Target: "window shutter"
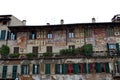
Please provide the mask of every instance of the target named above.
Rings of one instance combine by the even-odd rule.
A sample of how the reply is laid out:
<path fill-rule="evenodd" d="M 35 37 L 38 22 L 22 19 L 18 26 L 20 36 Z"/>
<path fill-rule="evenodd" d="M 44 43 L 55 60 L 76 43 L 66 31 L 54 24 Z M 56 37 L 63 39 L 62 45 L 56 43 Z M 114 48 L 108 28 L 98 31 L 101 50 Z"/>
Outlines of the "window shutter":
<path fill-rule="evenodd" d="M 100 63 L 95 63 L 95 65 L 96 73 L 100 73 L 101 72 L 101 68 Z"/>
<path fill-rule="evenodd" d="M 50 64 L 46 64 L 45 67 L 45 74 L 50 74 Z"/>
<path fill-rule="evenodd" d="M 118 52 L 119 50 L 119 43 L 116 43 L 116 48 Z"/>
<path fill-rule="evenodd" d="M 73 72 L 74 74 L 78 74 L 80 70 L 79 68 L 79 64 L 73 64 Z"/>
<path fill-rule="evenodd" d="M 6 32 L 6 30 L 2 30 L 1 33 L 1 40 L 5 40 Z"/>
<path fill-rule="evenodd" d="M 7 66 L 3 66 L 2 78 L 2 79 L 6 79 L 7 73 Z"/>
<path fill-rule="evenodd" d="M 91 69 L 90 65 L 92 64 L 88 63 L 88 73 L 90 73 Z"/>
<path fill-rule="evenodd" d="M 14 80 L 17 76 L 17 66 L 13 66 L 12 77 Z"/>
<path fill-rule="evenodd" d="M 39 65 L 37 65 L 37 74 L 39 74 L 39 69 L 40 71 L 39 66 Z"/>
<path fill-rule="evenodd" d="M 55 74 L 60 74 L 60 64 L 55 64 Z"/>
<path fill-rule="evenodd" d="M 87 73 L 86 63 L 83 64 L 84 69 L 83 72 L 86 73 Z"/>
<path fill-rule="evenodd" d="M 33 64 L 33 74 L 35 74 L 35 64 Z"/>
<path fill-rule="evenodd" d="M 21 74 L 24 74 L 24 65 L 21 65 Z"/>
<path fill-rule="evenodd" d="M 106 73 L 110 73 L 109 63 L 105 63 L 106 65 Z"/>
<path fill-rule="evenodd" d="M 109 44 L 107 42 L 107 50 L 109 53 Z"/>
<path fill-rule="evenodd" d="M 62 74 L 66 74 L 67 72 L 67 65 L 66 64 L 62 64 Z"/>

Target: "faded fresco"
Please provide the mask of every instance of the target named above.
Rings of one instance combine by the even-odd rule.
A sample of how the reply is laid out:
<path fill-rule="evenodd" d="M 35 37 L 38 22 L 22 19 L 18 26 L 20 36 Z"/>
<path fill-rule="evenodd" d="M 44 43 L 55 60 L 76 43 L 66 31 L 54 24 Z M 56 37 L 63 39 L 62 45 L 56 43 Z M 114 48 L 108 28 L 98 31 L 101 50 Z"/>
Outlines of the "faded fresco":
<path fill-rule="evenodd" d="M 18 32 L 17 37 L 18 35 L 17 40 L 17 45 L 18 45 L 20 49 L 20 53 L 24 53 L 26 49 L 27 43 L 27 33 L 23 32 Z"/>
<path fill-rule="evenodd" d="M 62 31 L 55 31 L 54 34 L 54 42 L 55 46 L 66 46 L 66 31 L 64 30 Z"/>
<path fill-rule="evenodd" d="M 95 44 L 98 45 L 105 45 L 106 43 L 105 39 L 106 37 L 106 32 L 105 28 L 94 28 L 94 32 Z"/>

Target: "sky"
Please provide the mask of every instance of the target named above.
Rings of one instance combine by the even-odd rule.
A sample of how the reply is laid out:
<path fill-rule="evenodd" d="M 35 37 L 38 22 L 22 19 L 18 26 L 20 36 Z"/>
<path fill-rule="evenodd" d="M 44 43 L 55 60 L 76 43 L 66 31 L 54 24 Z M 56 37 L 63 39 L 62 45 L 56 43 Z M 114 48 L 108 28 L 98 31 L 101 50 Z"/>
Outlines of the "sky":
<path fill-rule="evenodd" d="M 117 14 L 120 14 L 120 0 L 0 0 L 0 15 L 6 15 L 10 14 L 16 17 L 22 21 L 22 20 L 26 20 L 28 22 L 25 24 L 30 25 L 46 25 L 46 23 L 55 24 L 60 24 L 60 20 L 62 19 L 64 20 L 64 24 L 79 23 L 89 23 L 93 17 L 96 19 L 96 22 L 110 22 L 112 17 Z"/>

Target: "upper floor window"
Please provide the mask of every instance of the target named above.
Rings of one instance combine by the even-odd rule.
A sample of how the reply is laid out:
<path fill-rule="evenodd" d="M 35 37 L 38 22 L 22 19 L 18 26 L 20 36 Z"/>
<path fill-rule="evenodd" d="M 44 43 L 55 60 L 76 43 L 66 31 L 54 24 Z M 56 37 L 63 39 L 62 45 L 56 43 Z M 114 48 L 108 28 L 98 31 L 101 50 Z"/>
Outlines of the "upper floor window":
<path fill-rule="evenodd" d="M 75 31 L 71 30 L 69 32 L 69 38 L 74 38 L 74 32 Z"/>
<path fill-rule="evenodd" d="M 116 49 L 116 45 L 114 44 L 109 44 L 109 49 Z"/>
<path fill-rule="evenodd" d="M 75 45 L 69 45 L 69 49 L 74 49 L 75 47 Z"/>
<path fill-rule="evenodd" d="M 89 27 L 85 28 L 85 37 L 91 37 L 92 35 L 92 31 L 90 27 L 88 26 Z"/>
<path fill-rule="evenodd" d="M 30 32 L 29 39 L 36 39 L 36 32 L 32 32 L 34 31 Z"/>
<path fill-rule="evenodd" d="M 17 38 L 17 33 L 16 32 L 12 32 L 10 33 L 9 34 L 9 40 L 16 40 Z"/>
<path fill-rule="evenodd" d="M 7 25 L 7 21 L 3 21 L 2 25 L 3 23 L 3 25 Z"/>
<path fill-rule="evenodd" d="M 46 52 L 52 52 L 52 46 L 47 46 L 46 48 Z"/>
<path fill-rule="evenodd" d="M 12 53 L 19 53 L 19 47 L 14 47 L 14 52 Z"/>
<path fill-rule="evenodd" d="M 48 40 L 49 39 L 53 38 L 53 36 L 52 32 L 49 32 L 47 35 Z"/>
<path fill-rule="evenodd" d="M 107 27 L 107 35 L 108 37 L 113 36 L 114 36 L 114 28 L 113 27 L 109 27 L 108 29 Z"/>
<path fill-rule="evenodd" d="M 6 30 L 0 30 L 0 40 L 5 40 L 6 36 Z"/>
<path fill-rule="evenodd" d="M 37 46 L 33 46 L 32 52 L 34 53 L 38 53 L 38 47 Z"/>

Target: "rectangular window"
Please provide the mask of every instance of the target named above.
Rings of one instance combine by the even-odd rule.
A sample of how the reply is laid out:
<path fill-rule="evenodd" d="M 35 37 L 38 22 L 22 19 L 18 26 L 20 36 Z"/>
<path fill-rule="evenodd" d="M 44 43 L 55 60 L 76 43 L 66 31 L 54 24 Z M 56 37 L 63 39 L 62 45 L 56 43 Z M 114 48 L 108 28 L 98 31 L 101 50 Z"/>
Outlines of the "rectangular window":
<path fill-rule="evenodd" d="M 14 47 L 14 52 L 12 53 L 19 53 L 19 47 Z"/>
<path fill-rule="evenodd" d="M 107 36 L 109 37 L 114 36 L 114 28 L 112 27 L 108 27 L 107 30 Z"/>
<path fill-rule="evenodd" d="M 60 74 L 61 72 L 61 65 L 59 64 L 55 64 L 55 74 Z"/>
<path fill-rule="evenodd" d="M 48 40 L 49 39 L 53 38 L 53 36 L 52 32 L 49 32 L 47 35 Z"/>
<path fill-rule="evenodd" d="M 116 45 L 114 44 L 109 44 L 109 49 L 116 49 Z"/>
<path fill-rule="evenodd" d="M 9 35 L 8 39 L 11 40 L 16 40 L 17 38 L 17 33 L 16 32 L 12 32 L 10 33 L 9 31 L 8 37 Z"/>
<path fill-rule="evenodd" d="M 74 49 L 75 47 L 75 45 L 69 45 L 69 49 Z"/>
<path fill-rule="evenodd" d="M 51 70 L 49 69 L 51 69 L 50 64 L 45 64 L 45 74 L 50 74 Z"/>
<path fill-rule="evenodd" d="M 119 52 L 119 44 L 118 43 L 114 44 L 108 44 L 107 42 L 107 49 L 110 56 L 117 55 L 116 51 L 118 50 Z"/>
<path fill-rule="evenodd" d="M 6 79 L 7 73 L 7 66 L 3 66 L 2 77 L 2 79 Z"/>
<path fill-rule="evenodd" d="M 92 37 L 92 31 L 90 27 L 88 26 L 89 27 L 85 28 L 85 37 L 87 38 Z"/>
<path fill-rule="evenodd" d="M 0 40 L 5 40 L 6 36 L 6 30 L 1 30 L 0 33 Z"/>
<path fill-rule="evenodd" d="M 38 52 L 38 47 L 37 46 L 33 46 L 32 52 L 37 54 Z"/>
<path fill-rule="evenodd" d="M 21 74 L 29 74 L 29 65 L 21 65 Z"/>
<path fill-rule="evenodd" d="M 69 38 L 74 38 L 75 34 L 74 36 L 74 31 L 73 30 L 69 30 Z"/>
<path fill-rule="evenodd" d="M 14 80 L 17 76 L 17 66 L 13 66 L 12 73 L 12 77 Z"/>
<path fill-rule="evenodd" d="M 47 46 L 47 48 L 46 52 L 52 52 L 52 46 Z"/>
<path fill-rule="evenodd" d="M 32 32 L 34 31 L 30 32 L 29 39 L 36 39 L 36 32 Z"/>
<path fill-rule="evenodd" d="M 39 74 L 39 65 L 37 64 L 33 64 L 33 74 Z"/>

